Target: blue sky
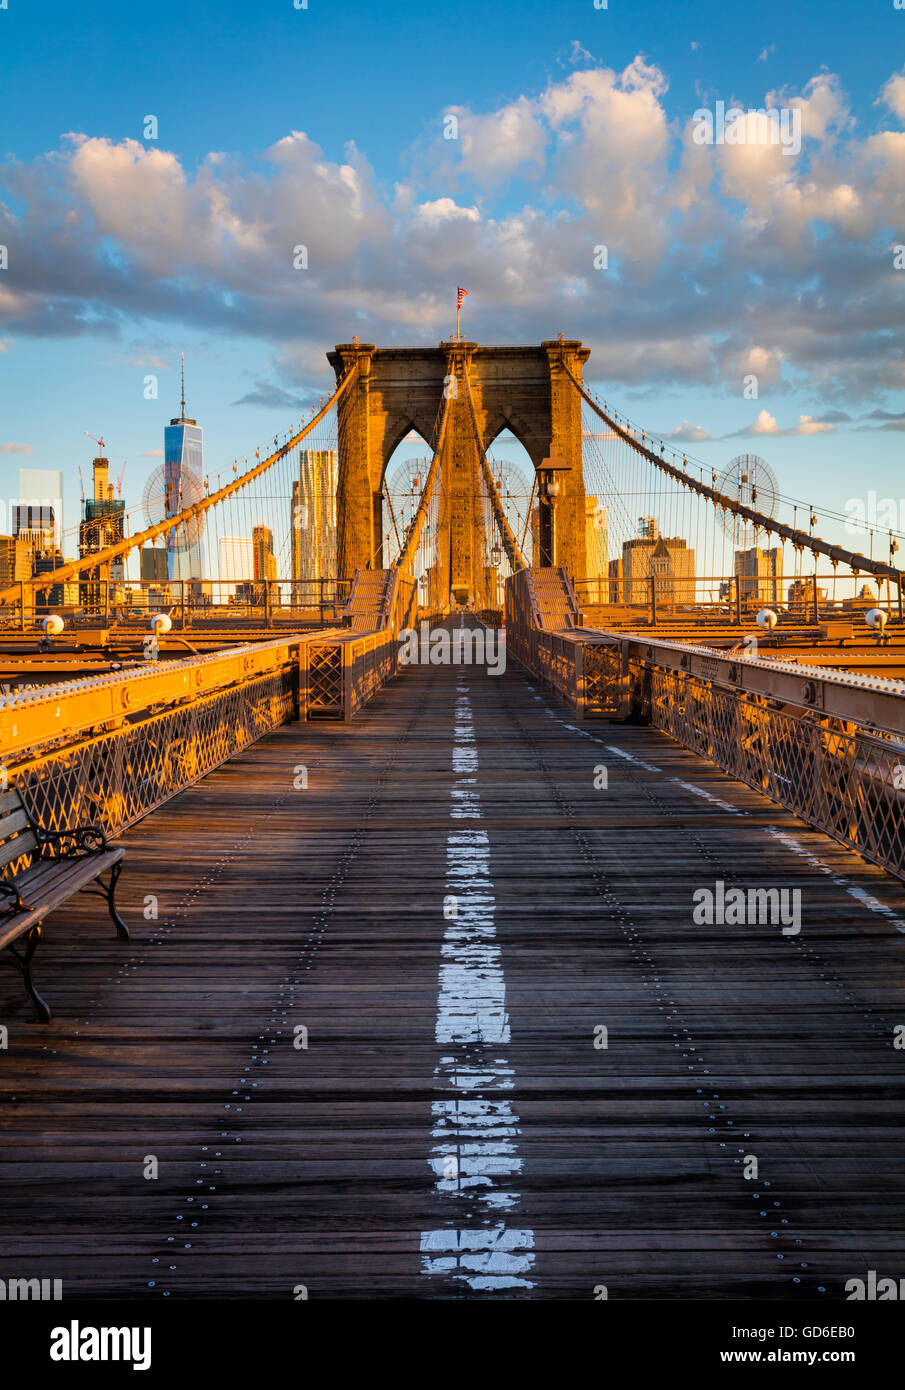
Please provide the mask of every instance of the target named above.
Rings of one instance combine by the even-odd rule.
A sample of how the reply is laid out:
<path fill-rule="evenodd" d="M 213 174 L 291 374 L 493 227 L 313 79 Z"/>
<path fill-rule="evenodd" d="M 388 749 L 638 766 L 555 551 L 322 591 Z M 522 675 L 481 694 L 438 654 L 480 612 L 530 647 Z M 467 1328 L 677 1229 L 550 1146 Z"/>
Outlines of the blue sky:
<path fill-rule="evenodd" d="M 471 288 L 464 324 L 479 341 L 534 341 L 562 330 L 593 346 L 587 377 L 645 427 L 671 435 L 714 466 L 749 447 L 767 456 L 786 491 L 837 507 L 869 490 L 905 497 L 905 370 L 901 334 L 904 271 L 892 273 L 892 245 L 905 240 L 905 13 L 892 2 L 680 6 L 661 2 L 473 3 L 282 3 L 79 7 L 10 0 L 0 15 L 0 243 L 9 244 L 10 266 L 0 274 L 0 485 L 15 496 L 18 466 L 62 468 L 67 478 L 67 522 L 74 520 L 78 465 L 91 459 L 84 429 L 105 437 L 115 472 L 127 460 L 125 496 L 135 502 L 178 401 L 177 351 L 186 350 L 189 406 L 204 427 L 211 471 L 288 426 L 330 383 L 323 351 L 354 334 L 383 343 L 435 342 L 453 327 L 456 283 Z M 688 135 L 694 111 L 715 102 L 764 107 L 768 92 L 802 112 L 802 154 L 693 146 Z M 309 244 L 311 270 L 300 276 L 289 263 L 294 242 Z M 610 252 L 606 275 L 590 269 L 591 250 L 602 242 Z M 443 141 L 443 121 L 454 112 L 460 139 Z M 143 399 L 147 374 L 159 377 L 159 399 Z M 744 398 L 742 380 L 758 375 L 758 400 Z M 144 139 L 145 115 L 158 117 L 158 140 Z"/>

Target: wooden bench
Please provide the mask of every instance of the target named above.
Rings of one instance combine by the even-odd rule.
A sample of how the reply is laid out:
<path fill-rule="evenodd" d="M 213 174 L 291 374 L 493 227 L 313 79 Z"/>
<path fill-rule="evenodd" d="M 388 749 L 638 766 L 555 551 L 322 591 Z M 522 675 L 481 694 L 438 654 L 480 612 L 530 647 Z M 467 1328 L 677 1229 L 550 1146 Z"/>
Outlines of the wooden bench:
<path fill-rule="evenodd" d="M 7 876 L 0 878 L 0 948 L 7 947 L 24 977 L 26 990 L 34 1005 L 36 1021 L 50 1022 L 51 1010 L 33 986 L 32 960 L 41 936 L 43 919 L 79 891 L 86 888 L 105 897 L 119 937 L 127 941 L 130 932 L 116 910 L 114 898 L 125 850 L 111 847 L 102 828 L 95 826 L 48 832 L 36 824 L 17 789 L 0 793 L 0 868 Z M 16 861 L 28 854 L 31 863 L 16 870 Z M 25 941 L 21 952 L 16 943 L 24 935 Z M 100 877 L 109 870 L 109 880 L 105 883 Z"/>

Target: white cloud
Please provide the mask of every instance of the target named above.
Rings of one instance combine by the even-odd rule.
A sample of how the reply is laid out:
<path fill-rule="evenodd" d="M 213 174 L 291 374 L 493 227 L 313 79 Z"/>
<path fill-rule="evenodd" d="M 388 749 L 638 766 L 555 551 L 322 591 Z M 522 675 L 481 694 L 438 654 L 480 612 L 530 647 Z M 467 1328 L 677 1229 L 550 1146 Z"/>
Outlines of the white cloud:
<path fill-rule="evenodd" d="M 822 71 L 807 82 L 800 96 L 786 88 L 767 93 L 766 102 L 768 107 L 788 107 L 801 109 L 802 134 L 807 139 L 821 141 L 827 138 L 832 130 L 844 128 L 852 123 L 848 104 L 837 75 Z"/>
<path fill-rule="evenodd" d="M 494 186 L 520 171 L 543 165 L 547 133 L 538 115 L 537 103 L 523 96 L 494 112 L 486 114 L 477 114 L 464 107 L 450 106 L 446 114 L 455 115 L 458 121 L 458 140 L 443 141 L 457 155 L 459 171 L 474 177 L 480 184 Z"/>
<path fill-rule="evenodd" d="M 759 345 L 751 345 L 727 357 L 725 375 L 727 380 L 739 386 L 745 377 L 754 376 L 757 380 L 758 389 L 775 386 L 781 381 L 784 356 L 780 349 L 766 347 Z"/>
<path fill-rule="evenodd" d="M 880 98 L 901 120 L 905 121 L 905 67 L 901 71 L 892 75 L 881 90 Z"/>
<path fill-rule="evenodd" d="M 815 419 L 809 415 L 803 414 L 799 418 L 799 424 L 794 433 L 800 435 L 808 435 L 812 434 L 833 432 L 835 429 L 835 424 L 828 421 L 823 421 Z"/>
<path fill-rule="evenodd" d="M 455 285 L 470 289 L 463 324 L 485 341 L 537 341 L 561 330 L 589 342 L 595 379 L 627 384 L 738 385 L 750 373 L 776 393 L 807 384 L 819 399 L 905 387 L 889 228 L 905 227 L 905 130 L 856 131 L 836 76 L 819 72 L 798 91 L 766 95 L 800 108 L 805 139 L 800 157 L 788 158 L 777 145 L 696 146 L 688 122 L 670 121 L 665 104 L 667 74 L 639 55 L 621 71 L 591 65 L 479 114 L 460 107 L 460 140 L 434 140 L 413 150 L 398 182 L 388 193 L 354 144 L 331 162 L 303 131 L 291 131 L 257 157 L 212 152 L 193 170 L 173 152 L 76 134 L 43 159 L 3 166 L 0 241 L 9 246 L 17 277 L 0 285 L 0 334 L 115 337 L 126 320 L 137 326 L 122 363 L 164 367 L 162 324 L 187 323 L 215 334 L 265 338 L 274 345 L 273 370 L 291 395 L 317 372 L 329 381 L 323 348 L 356 334 L 375 342 L 436 342 L 454 323 Z M 897 114 L 904 99 L 905 69 L 885 83 L 881 100 Z M 529 175 L 531 195 L 511 196 L 510 175 Z M 819 433 L 820 415 L 802 418 L 793 432 Z M 308 270 L 293 269 L 293 249 L 307 246 Z M 608 247 L 608 269 L 594 268 L 595 247 Z M 782 430 L 767 412 L 757 431 Z"/>
<path fill-rule="evenodd" d="M 661 70 L 638 57 L 619 74 L 605 68 L 576 72 L 563 83 L 549 85 L 540 102 L 541 110 L 558 138 L 552 171 L 559 189 L 582 204 L 589 222 L 595 224 L 599 242 L 625 250 L 636 259 L 650 259 L 663 252 L 665 228 L 663 220 L 668 200 L 669 179 L 666 164 L 669 140 L 667 115 L 660 99 L 669 85 Z"/>
<path fill-rule="evenodd" d="M 750 434 L 765 435 L 777 435 L 781 433 L 775 417 L 771 415 L 766 409 L 762 409 L 750 429 Z"/>
<path fill-rule="evenodd" d="M 74 134 L 68 137 L 73 145 L 67 171 L 74 191 L 92 218 L 101 237 L 112 237 L 128 246 L 133 256 L 149 269 L 165 273 L 184 246 L 190 200 L 185 174 L 175 154 L 163 150 L 146 148 L 130 138 L 117 144 L 107 139 Z"/>
<path fill-rule="evenodd" d="M 836 420 L 825 417 L 818 419 L 806 414 L 800 414 L 798 425 L 787 429 L 780 428 L 776 418 L 763 408 L 752 424 L 734 432 L 726 438 L 749 435 L 764 435 L 778 437 L 795 437 L 835 432 Z M 837 411 L 829 414 L 838 415 Z"/>
<path fill-rule="evenodd" d="M 33 446 L 28 444 L 13 441 L 0 444 L 0 453 L 8 454 L 29 455 L 33 452 Z"/>
<path fill-rule="evenodd" d="M 579 40 L 575 39 L 572 42 L 568 60 L 571 64 L 576 64 L 583 61 L 593 62 L 593 55 L 581 44 Z"/>
<path fill-rule="evenodd" d="M 462 221 L 481 223 L 481 214 L 476 206 L 466 207 L 457 205 L 454 200 L 448 197 L 444 197 L 420 204 L 415 208 L 415 220 L 429 226 L 436 226 L 443 223 Z"/>
<path fill-rule="evenodd" d="M 710 432 L 700 425 L 696 425 L 684 418 L 681 425 L 666 434 L 664 438 L 688 443 L 705 441 L 711 439 Z"/>

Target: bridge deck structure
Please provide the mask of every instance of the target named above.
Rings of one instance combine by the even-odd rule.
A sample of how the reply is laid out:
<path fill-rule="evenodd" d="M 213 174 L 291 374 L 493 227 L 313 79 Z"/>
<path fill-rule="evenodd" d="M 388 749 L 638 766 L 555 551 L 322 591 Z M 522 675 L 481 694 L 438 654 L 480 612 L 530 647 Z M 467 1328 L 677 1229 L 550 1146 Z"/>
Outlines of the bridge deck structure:
<path fill-rule="evenodd" d="M 3 1263 L 36 1277 L 62 1278 L 65 1298 L 461 1298 L 819 1298 L 838 1302 L 848 1279 L 901 1269 L 905 1251 L 902 1064 L 894 1029 L 905 1020 L 905 927 L 899 886 L 884 872 L 651 727 L 578 721 L 542 684 L 514 665 L 497 677 L 470 666 L 409 666 L 349 722 L 283 724 L 126 831 L 120 907 L 134 929 L 131 945 L 111 940 L 103 904 L 87 897 L 47 923 L 40 987 L 57 1007 L 52 1025 L 32 1025 L 14 972 L 3 970 L 0 1006 L 10 1034 L 0 1073 Z M 719 886 L 800 889 L 800 932 L 767 922 L 695 924 L 693 895 Z"/>

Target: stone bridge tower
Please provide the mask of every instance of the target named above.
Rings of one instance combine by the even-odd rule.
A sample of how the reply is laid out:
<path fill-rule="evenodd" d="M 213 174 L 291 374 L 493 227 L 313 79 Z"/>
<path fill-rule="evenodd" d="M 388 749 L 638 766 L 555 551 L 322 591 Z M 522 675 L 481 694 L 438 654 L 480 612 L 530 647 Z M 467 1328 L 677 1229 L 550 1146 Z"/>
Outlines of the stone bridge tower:
<path fill-rule="evenodd" d="M 579 341 L 559 339 L 538 345 L 486 347 L 467 341 L 442 342 L 437 348 L 379 348 L 372 344 L 340 344 L 327 356 L 338 378 L 355 362 L 359 376 L 338 406 L 338 477 L 337 496 L 338 574 L 350 578 L 357 568 L 381 566 L 383 477 L 389 460 L 400 441 L 413 430 L 430 445 L 444 405 L 444 392 L 458 371 L 467 371 L 484 452 L 507 427 L 523 446 L 538 471 L 549 458 L 567 467 L 556 475 L 561 488 L 557 502 L 554 563 L 566 565 L 573 577 L 583 577 L 586 563 L 586 522 L 582 459 L 581 401 L 563 367 L 564 363 L 579 381 L 590 353 Z M 483 551 L 477 534 L 467 544 L 461 526 L 475 526 L 483 511 L 478 497 L 469 508 L 450 504 L 449 569 L 450 587 L 468 588 L 479 598 L 486 580 L 477 571 Z M 458 469 L 450 469 L 447 485 L 455 489 L 480 487 L 479 459 L 466 400 L 451 401 L 450 454 Z"/>

